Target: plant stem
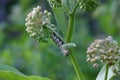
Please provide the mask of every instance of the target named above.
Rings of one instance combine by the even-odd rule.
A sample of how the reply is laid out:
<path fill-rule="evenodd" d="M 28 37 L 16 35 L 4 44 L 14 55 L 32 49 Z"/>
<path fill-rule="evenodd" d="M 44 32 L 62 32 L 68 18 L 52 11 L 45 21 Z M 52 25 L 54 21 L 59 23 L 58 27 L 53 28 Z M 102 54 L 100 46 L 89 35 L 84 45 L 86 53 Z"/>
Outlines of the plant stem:
<path fill-rule="evenodd" d="M 70 54 L 71 55 L 69 55 L 73 66 L 77 76 L 78 80 L 84 80 L 83 77 L 82 73 L 75 58 L 71 49 Z"/>
<path fill-rule="evenodd" d="M 80 0 L 76 3 L 76 4 L 72 12 L 74 14 L 75 13 L 78 6 L 79 6 Z"/>
<path fill-rule="evenodd" d="M 70 43 L 74 32 L 74 21 L 75 23 L 74 15 L 75 11 L 74 13 L 73 11 L 71 15 L 69 15 L 69 19 L 68 30 L 67 34 L 66 43 Z M 70 50 L 70 55 L 69 55 L 73 66 L 75 71 L 78 78 L 78 80 L 83 80 L 83 76 L 81 71 L 80 70 L 77 62 L 75 58 L 71 49 Z"/>
<path fill-rule="evenodd" d="M 107 63 L 106 66 L 105 76 L 104 80 L 107 80 L 108 74 L 109 65 Z"/>
<path fill-rule="evenodd" d="M 69 43 L 70 42 L 73 35 L 74 29 L 74 14 L 70 15 L 69 17 L 68 30 L 66 39 L 66 43 Z"/>

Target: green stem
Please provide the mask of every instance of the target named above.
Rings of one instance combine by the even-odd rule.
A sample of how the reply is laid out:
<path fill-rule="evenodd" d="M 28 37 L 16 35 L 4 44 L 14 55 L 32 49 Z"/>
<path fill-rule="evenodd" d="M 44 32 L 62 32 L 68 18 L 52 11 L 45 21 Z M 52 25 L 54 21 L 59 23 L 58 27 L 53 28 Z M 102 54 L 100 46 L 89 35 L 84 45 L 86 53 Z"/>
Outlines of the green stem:
<path fill-rule="evenodd" d="M 106 69 L 105 76 L 104 80 L 107 80 L 108 74 L 109 65 L 107 63 L 106 65 Z"/>
<path fill-rule="evenodd" d="M 74 13 L 75 15 L 76 8 L 74 8 L 75 10 L 72 10 L 75 12 L 73 12 L 69 15 L 69 19 L 68 30 L 66 39 L 66 43 L 70 43 L 74 32 L 74 22 L 75 24 Z M 69 55 L 73 66 L 75 71 L 78 78 L 78 80 L 83 80 L 83 77 L 82 72 L 81 72 L 77 62 L 73 54 L 72 50 L 70 50 L 70 55 Z"/>
<path fill-rule="evenodd" d="M 75 20 L 74 17 L 76 10 L 79 5 L 79 2 L 81 1 L 78 1 L 73 10 L 69 15 L 69 20 L 68 29 L 66 41 L 67 43 L 70 42 L 74 32 L 74 24 Z"/>
<path fill-rule="evenodd" d="M 78 80 L 84 80 L 83 75 L 81 71 L 75 58 L 73 54 L 72 49 L 70 52 L 70 55 L 69 55 L 73 66 L 77 76 Z"/>
<path fill-rule="evenodd" d="M 79 0 L 75 6 L 72 12 L 73 15 L 75 13 L 78 6 L 79 6 L 80 0 Z"/>
<path fill-rule="evenodd" d="M 69 43 L 70 42 L 73 35 L 74 29 L 74 14 L 71 14 L 69 17 L 68 30 L 66 39 L 66 43 Z"/>

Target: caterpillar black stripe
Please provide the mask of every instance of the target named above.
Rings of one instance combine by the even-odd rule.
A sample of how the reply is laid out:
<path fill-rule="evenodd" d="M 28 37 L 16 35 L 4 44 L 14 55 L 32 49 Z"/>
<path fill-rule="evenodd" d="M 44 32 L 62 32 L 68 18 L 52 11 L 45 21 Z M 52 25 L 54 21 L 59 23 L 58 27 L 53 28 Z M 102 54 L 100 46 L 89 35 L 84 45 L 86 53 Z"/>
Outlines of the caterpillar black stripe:
<path fill-rule="evenodd" d="M 69 55 L 69 50 L 64 49 L 62 46 L 64 43 L 65 45 L 64 41 L 53 32 L 51 36 L 52 39 L 56 44 L 64 55 L 67 56 Z"/>

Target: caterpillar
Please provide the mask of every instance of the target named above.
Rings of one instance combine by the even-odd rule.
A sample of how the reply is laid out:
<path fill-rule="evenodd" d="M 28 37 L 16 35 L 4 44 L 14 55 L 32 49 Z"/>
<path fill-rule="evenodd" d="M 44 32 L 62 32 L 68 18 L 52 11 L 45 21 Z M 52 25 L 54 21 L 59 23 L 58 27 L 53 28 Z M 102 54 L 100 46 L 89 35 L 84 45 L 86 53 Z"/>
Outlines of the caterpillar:
<path fill-rule="evenodd" d="M 51 35 L 51 38 L 56 44 L 64 55 L 67 56 L 69 55 L 69 50 L 64 49 L 62 46 L 64 44 L 65 44 L 63 40 L 53 32 Z"/>

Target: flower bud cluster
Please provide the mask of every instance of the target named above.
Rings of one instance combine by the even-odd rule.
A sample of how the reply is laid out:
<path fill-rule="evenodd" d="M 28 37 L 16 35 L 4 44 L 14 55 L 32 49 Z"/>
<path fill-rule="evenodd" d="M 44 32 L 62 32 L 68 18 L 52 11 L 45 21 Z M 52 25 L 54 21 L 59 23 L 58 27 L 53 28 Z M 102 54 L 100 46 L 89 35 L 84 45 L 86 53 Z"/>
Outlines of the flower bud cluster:
<path fill-rule="evenodd" d="M 25 24 L 27 28 L 26 27 L 26 31 L 29 33 L 30 37 L 32 37 L 36 39 L 41 42 L 47 42 L 49 37 L 50 37 L 50 31 L 45 27 L 43 26 L 51 26 L 52 25 L 50 21 L 50 17 L 51 13 L 46 10 L 45 9 L 43 13 L 42 10 L 40 6 L 38 6 L 31 11 L 33 12 L 30 12 L 27 16 L 26 20 L 26 24 Z"/>
<path fill-rule="evenodd" d="M 62 0 L 48 0 L 49 4 L 50 2 L 51 7 L 56 8 L 61 7 L 62 6 L 61 1 Z"/>
<path fill-rule="evenodd" d="M 80 8 L 83 10 L 88 11 L 96 10 L 94 9 L 100 4 L 100 0 L 81 0 L 80 4 Z"/>
<path fill-rule="evenodd" d="M 91 47 L 88 47 L 86 54 L 87 52 L 87 62 L 89 62 L 93 63 L 94 68 L 95 67 L 99 67 L 98 66 L 100 62 L 105 63 L 107 63 L 109 65 L 113 65 L 119 60 L 120 48 L 117 41 L 116 40 L 112 40 L 114 39 L 110 36 L 106 37 L 108 38 L 102 39 L 98 39 L 93 42 L 90 46 Z"/>

